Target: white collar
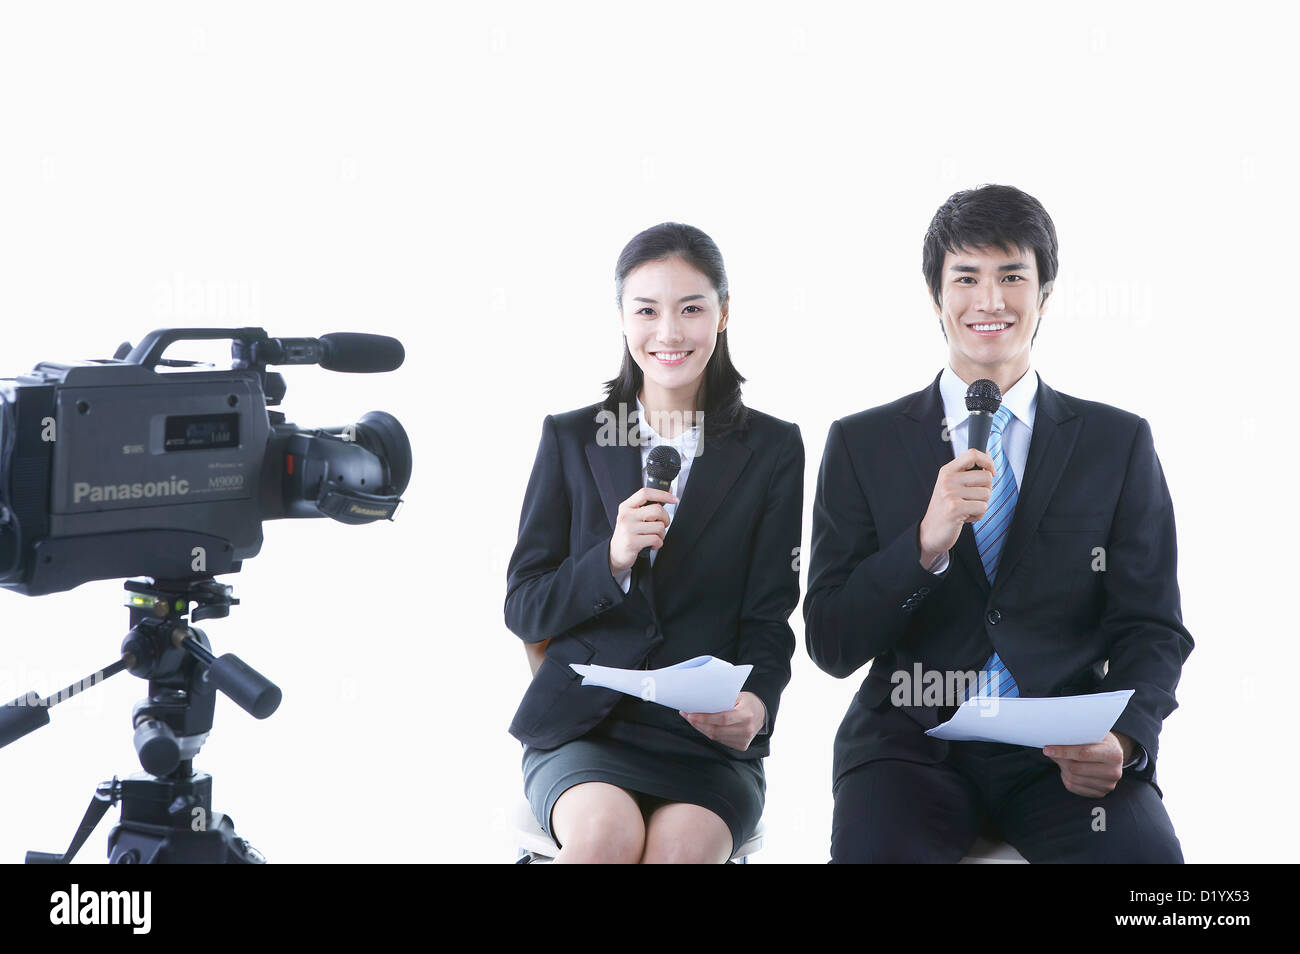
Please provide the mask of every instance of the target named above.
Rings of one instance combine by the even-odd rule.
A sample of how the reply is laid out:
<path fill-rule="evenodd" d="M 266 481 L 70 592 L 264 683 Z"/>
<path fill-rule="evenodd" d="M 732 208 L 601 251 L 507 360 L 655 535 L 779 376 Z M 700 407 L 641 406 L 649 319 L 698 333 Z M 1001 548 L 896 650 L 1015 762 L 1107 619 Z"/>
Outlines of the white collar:
<path fill-rule="evenodd" d="M 650 446 L 661 444 L 668 444 L 679 450 L 689 450 L 690 456 L 694 456 L 694 452 L 699 442 L 699 429 L 697 425 L 682 431 L 678 436 L 671 438 L 660 435 L 651 425 L 646 414 L 646 408 L 637 396 L 636 403 L 638 411 L 638 420 L 642 433 L 649 436 Z"/>

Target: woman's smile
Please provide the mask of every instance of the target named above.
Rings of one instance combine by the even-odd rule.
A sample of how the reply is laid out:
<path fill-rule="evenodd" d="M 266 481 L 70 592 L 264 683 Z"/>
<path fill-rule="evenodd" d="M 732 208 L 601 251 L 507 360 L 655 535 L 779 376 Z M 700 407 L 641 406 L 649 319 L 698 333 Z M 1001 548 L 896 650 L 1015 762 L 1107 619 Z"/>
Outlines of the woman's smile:
<path fill-rule="evenodd" d="M 658 351 L 648 352 L 661 364 L 668 367 L 680 365 L 693 353 L 693 350 L 680 350 L 676 351 Z"/>

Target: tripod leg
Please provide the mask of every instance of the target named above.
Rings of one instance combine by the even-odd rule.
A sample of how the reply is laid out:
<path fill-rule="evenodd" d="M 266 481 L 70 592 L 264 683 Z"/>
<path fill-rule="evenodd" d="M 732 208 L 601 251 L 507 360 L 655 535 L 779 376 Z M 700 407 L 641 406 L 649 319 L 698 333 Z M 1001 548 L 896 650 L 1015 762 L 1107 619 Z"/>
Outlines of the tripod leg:
<path fill-rule="evenodd" d="M 26 853 L 25 864 L 65 864 L 69 863 L 112 805 L 116 803 L 120 795 L 120 784 L 116 776 L 111 782 L 104 782 L 100 784 L 66 852 L 60 855 L 58 854 L 30 851 Z"/>

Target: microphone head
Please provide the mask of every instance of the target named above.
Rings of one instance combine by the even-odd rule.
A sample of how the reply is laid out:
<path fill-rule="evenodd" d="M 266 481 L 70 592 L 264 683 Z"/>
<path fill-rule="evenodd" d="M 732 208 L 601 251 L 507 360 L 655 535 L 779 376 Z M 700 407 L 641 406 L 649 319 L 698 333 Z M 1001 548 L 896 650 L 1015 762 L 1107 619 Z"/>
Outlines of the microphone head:
<path fill-rule="evenodd" d="M 968 412 L 981 412 L 993 413 L 997 411 L 1002 402 L 1002 394 L 996 383 L 988 379 L 979 379 L 969 385 L 965 400 Z"/>
<path fill-rule="evenodd" d="M 375 373 L 395 370 L 402 365 L 405 355 L 404 348 L 398 339 L 383 335 L 355 333 L 332 333 L 324 335 L 319 339 L 324 352 L 319 362 L 320 366 L 328 370 L 352 373 Z"/>
<path fill-rule="evenodd" d="M 647 463 L 647 476 L 652 480 L 666 485 L 676 478 L 681 468 L 681 459 L 677 449 L 667 445 L 658 445 L 649 452 Z"/>

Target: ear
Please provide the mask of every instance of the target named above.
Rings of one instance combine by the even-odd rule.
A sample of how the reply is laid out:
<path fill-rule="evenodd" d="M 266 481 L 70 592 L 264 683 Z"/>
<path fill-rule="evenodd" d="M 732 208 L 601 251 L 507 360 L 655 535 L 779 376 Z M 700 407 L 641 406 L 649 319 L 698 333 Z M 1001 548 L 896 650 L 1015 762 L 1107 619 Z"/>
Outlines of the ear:
<path fill-rule="evenodd" d="M 1054 282 L 1048 282 L 1040 289 L 1040 301 L 1038 307 L 1040 318 L 1045 311 L 1048 299 L 1053 289 Z"/>
<path fill-rule="evenodd" d="M 728 302 L 722 305 L 720 310 L 721 314 L 717 330 L 719 334 L 724 331 L 728 323 L 729 317 L 729 308 L 730 298 Z"/>

